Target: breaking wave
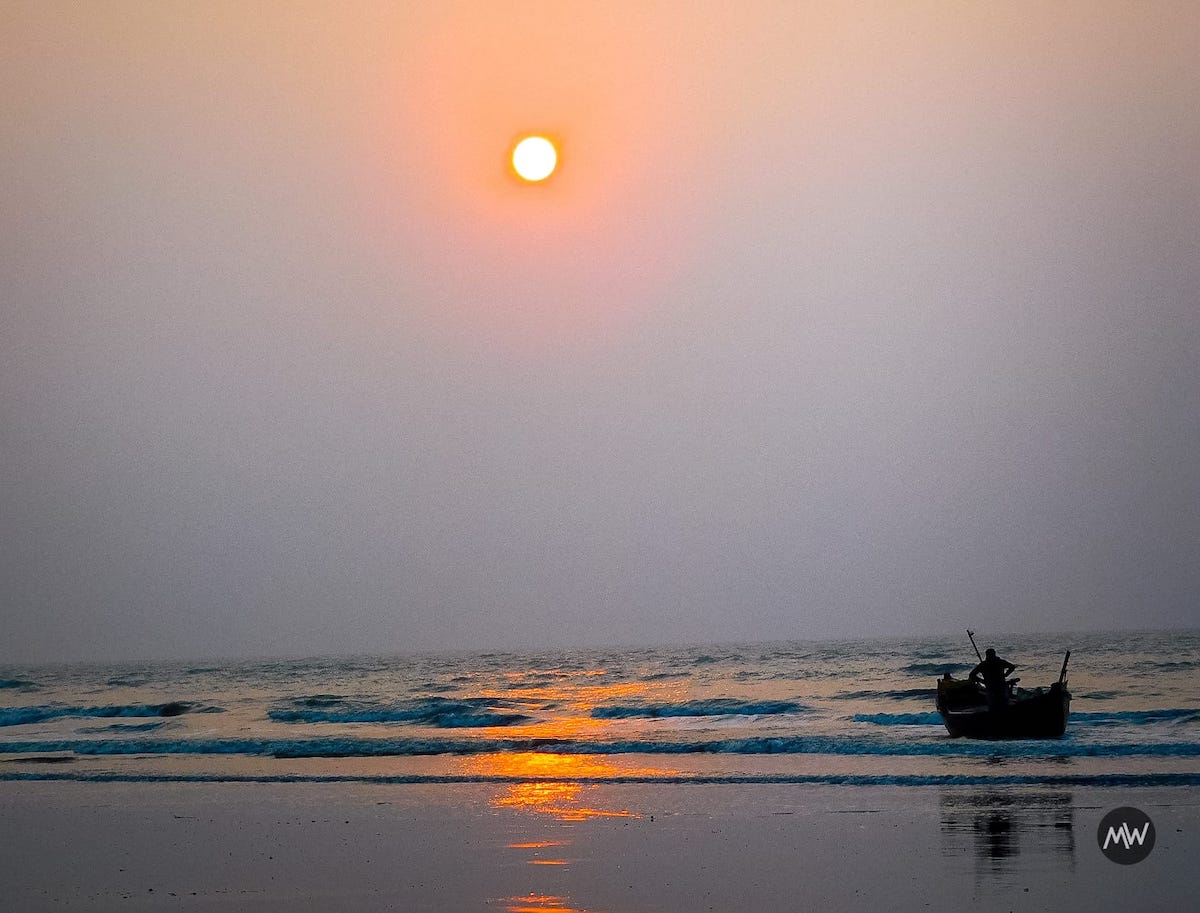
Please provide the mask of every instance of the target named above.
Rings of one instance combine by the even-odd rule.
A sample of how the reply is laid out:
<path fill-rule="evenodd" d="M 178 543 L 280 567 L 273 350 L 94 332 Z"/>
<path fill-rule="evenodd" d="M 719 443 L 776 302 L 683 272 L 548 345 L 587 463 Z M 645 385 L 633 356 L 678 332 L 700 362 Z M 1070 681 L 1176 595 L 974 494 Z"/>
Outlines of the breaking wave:
<path fill-rule="evenodd" d="M 156 720 L 150 722 L 135 724 L 128 724 L 116 723 L 106 726 L 79 727 L 75 731 L 81 734 L 98 734 L 114 732 L 125 733 L 154 731 L 169 724 L 164 720 Z"/>
<path fill-rule="evenodd" d="M 1200 709 L 1190 708 L 1119 711 L 1094 711 L 1072 712 L 1069 719 L 1073 723 L 1082 723 L 1095 726 L 1133 724 L 1150 724 L 1162 722 L 1184 723 L 1200 721 Z"/>
<path fill-rule="evenodd" d="M 767 715 L 796 713 L 809 709 L 803 705 L 793 701 L 741 701 L 729 698 L 708 699 L 665 704 L 641 704 L 607 705 L 594 708 L 591 712 L 592 718 L 603 719 L 691 717 L 738 715 Z"/>
<path fill-rule="evenodd" d="M 141 687 L 147 684 L 152 680 L 148 675 L 129 675 L 127 676 L 116 676 L 108 679 L 106 683 L 108 687 L 128 687 L 132 688 Z"/>
<path fill-rule="evenodd" d="M 862 690 L 840 693 L 832 696 L 838 699 L 871 700 L 885 699 L 890 700 L 911 700 L 915 699 L 932 700 L 936 697 L 936 688 L 912 688 L 910 689 L 878 690 Z"/>
<path fill-rule="evenodd" d="M 879 725 L 942 725 L 942 720 L 939 713 L 894 713 L 856 714 L 850 718 L 857 722 L 864 722 Z"/>
<path fill-rule="evenodd" d="M 930 675 L 939 676 L 946 672 L 955 673 L 966 671 L 969 667 L 957 662 L 949 661 L 945 662 L 916 662 L 905 665 L 901 671 L 917 675 Z"/>
<path fill-rule="evenodd" d="M 781 736 L 677 741 L 645 739 L 602 741 L 547 738 L 488 739 L 331 737 L 300 739 L 180 739 L 34 740 L 0 743 L 0 752 L 11 754 L 45 754 L 70 751 L 78 755 L 250 755 L 281 758 L 316 758 L 463 755 L 523 752 L 577 755 L 634 754 L 659 755 L 714 754 L 756 755 L 919 756 L 1036 759 L 1054 760 L 1077 757 L 1200 757 L 1200 742 L 1110 743 L 1077 742 L 1070 739 L 990 742 L 946 738 L 891 740 L 882 738 L 843 736 Z"/>
<path fill-rule="evenodd" d="M 1200 660 L 1152 660 L 1136 664 L 1132 668 L 1145 672 L 1152 671 L 1156 672 L 1185 671 L 1200 668 Z"/>
<path fill-rule="evenodd" d="M 508 726 L 529 721 L 531 716 L 508 709 L 512 703 L 490 698 L 464 698 L 454 699 L 438 697 L 388 704 L 350 699 L 334 695 L 315 695 L 294 700 L 283 706 L 277 706 L 268 710 L 268 717 L 276 722 L 293 723 L 399 723 L 422 724 L 442 728 L 480 728 Z"/>
<path fill-rule="evenodd" d="M 223 708 L 182 701 L 175 701 L 162 704 L 113 705 L 107 706 L 65 706 L 55 705 L 0 708 L 0 727 L 33 724 L 61 718 L 108 718 L 171 717 L 189 713 L 214 713 L 223 712 Z"/>
<path fill-rule="evenodd" d="M 1200 773 L 1159 772 L 1151 773 L 1068 774 L 1044 776 L 1013 774 L 982 775 L 968 774 L 774 774 L 689 775 L 685 774 L 589 776 L 577 777 L 530 777 L 478 774 L 400 774 L 396 775 L 314 774 L 151 774 L 102 771 L 55 771 L 0 771 L 0 781 L 70 781 L 136 783 L 149 782 L 223 783 L 356 783 L 390 785 L 411 784 L 487 784 L 564 783 L 589 785 L 620 784 L 724 785 L 729 784 L 796 784 L 846 786 L 908 786 L 912 787 L 991 786 L 1167 787 L 1200 785 Z"/>
<path fill-rule="evenodd" d="M 1098 712 L 1071 712 L 1070 723 L 1094 726 L 1145 725 L 1163 722 L 1183 723 L 1200 721 L 1200 709 L 1161 709 L 1153 710 Z M 940 725 L 942 721 L 938 713 L 890 713 L 856 714 L 850 718 L 855 721 L 885 725 Z"/>

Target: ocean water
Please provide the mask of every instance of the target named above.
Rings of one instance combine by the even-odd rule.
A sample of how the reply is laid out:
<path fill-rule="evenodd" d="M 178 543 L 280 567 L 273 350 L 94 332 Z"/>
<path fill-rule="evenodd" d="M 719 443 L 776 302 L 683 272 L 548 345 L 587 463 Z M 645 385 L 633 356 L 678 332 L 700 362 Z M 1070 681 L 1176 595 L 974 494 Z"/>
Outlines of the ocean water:
<path fill-rule="evenodd" d="M 546 804 L 564 814 L 580 787 L 607 782 L 717 783 L 759 782 L 887 785 L 1200 785 L 1200 631 L 989 638 L 1001 655 L 1017 664 L 1024 687 L 1055 682 L 1065 649 L 1073 650 L 1068 676 L 1073 702 L 1067 734 L 1056 740 L 985 742 L 949 738 L 934 708 L 935 681 L 945 670 L 963 676 L 975 660 L 969 642 L 956 640 L 880 640 L 641 648 L 98 666 L 0 667 L 0 779 L 227 781 L 476 782 L 505 784 L 512 804 Z"/>

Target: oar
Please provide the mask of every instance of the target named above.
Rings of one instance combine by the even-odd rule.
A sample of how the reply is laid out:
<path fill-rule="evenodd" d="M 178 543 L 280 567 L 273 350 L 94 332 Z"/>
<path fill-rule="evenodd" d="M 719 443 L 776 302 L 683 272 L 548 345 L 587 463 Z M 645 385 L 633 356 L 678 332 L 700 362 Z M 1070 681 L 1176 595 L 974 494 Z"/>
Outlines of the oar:
<path fill-rule="evenodd" d="M 1059 680 L 1060 685 L 1064 682 L 1068 663 L 1072 652 L 1068 650 L 1065 655 L 1063 663 L 1061 668 Z"/>
<path fill-rule="evenodd" d="M 983 658 L 974 640 L 973 632 L 969 628 L 967 631 L 970 640 L 978 658 L 980 662 L 983 662 Z"/>

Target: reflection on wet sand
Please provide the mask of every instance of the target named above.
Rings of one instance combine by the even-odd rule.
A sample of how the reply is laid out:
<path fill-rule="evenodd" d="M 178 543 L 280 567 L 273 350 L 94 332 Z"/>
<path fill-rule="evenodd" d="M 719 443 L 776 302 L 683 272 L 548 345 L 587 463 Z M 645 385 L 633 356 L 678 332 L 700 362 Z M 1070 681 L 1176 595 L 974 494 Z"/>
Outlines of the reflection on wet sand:
<path fill-rule="evenodd" d="M 555 840 L 545 840 L 543 841 L 517 842 L 507 844 L 508 848 L 517 849 L 542 849 L 567 845 L 567 841 Z"/>
<path fill-rule="evenodd" d="M 557 911 L 557 913 L 588 913 L 588 911 L 570 906 L 569 899 L 558 895 L 551 895 L 530 893 L 529 895 L 502 899 L 507 913 L 544 913 L 544 911 Z"/>
<path fill-rule="evenodd" d="M 571 782 L 575 778 L 601 778 L 630 773 L 630 768 L 618 767 L 602 757 L 546 754 L 525 752 L 521 753 L 481 755 L 468 760 L 467 767 L 470 772 L 489 775 L 529 779 L 505 787 L 489 803 L 494 807 L 515 808 L 542 815 L 548 815 L 565 822 L 576 822 L 594 818 L 639 818 L 639 814 L 623 808 L 604 808 L 587 801 L 599 792 L 599 785 Z"/>
<path fill-rule="evenodd" d="M 1065 857 L 1072 868 L 1074 863 L 1074 808 L 1072 795 L 1068 792 L 1019 793 L 992 791 L 979 794 L 953 792 L 941 797 L 941 829 L 943 837 L 943 855 L 949 857 L 974 856 L 977 870 L 985 867 L 995 874 L 1004 874 L 1016 870 L 1016 856 L 1027 854 L 1021 868 L 1036 866 L 1038 856 L 1044 857 L 1047 864 L 1061 865 L 1060 857 Z"/>

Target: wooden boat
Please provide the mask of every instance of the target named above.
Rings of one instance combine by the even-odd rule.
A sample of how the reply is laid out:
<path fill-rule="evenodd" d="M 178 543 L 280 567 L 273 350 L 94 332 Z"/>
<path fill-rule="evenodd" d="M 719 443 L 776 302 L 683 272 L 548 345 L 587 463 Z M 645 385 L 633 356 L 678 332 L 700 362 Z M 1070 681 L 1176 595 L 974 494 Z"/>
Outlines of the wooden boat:
<path fill-rule="evenodd" d="M 981 739 L 1035 739 L 1058 738 L 1064 734 L 1069 714 L 1070 696 L 1065 677 L 1066 667 L 1070 656 L 1068 652 L 1058 681 L 1045 688 L 1025 689 L 1016 687 L 1017 680 L 1011 680 L 1006 702 L 991 705 L 982 685 L 970 680 L 954 679 L 948 674 L 937 682 L 937 708 L 951 736 Z"/>

